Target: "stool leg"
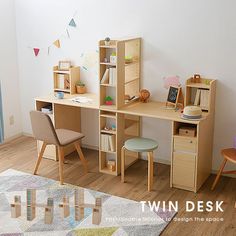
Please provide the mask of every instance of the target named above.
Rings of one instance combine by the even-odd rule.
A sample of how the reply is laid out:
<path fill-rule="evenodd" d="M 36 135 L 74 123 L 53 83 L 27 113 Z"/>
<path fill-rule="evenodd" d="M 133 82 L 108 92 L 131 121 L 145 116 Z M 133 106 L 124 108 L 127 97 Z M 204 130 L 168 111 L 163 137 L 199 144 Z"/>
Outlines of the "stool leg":
<path fill-rule="evenodd" d="M 222 172 L 224 168 L 227 161 L 228 160 L 224 158 L 224 159 L 221 166 L 219 171 L 212 186 L 211 190 L 214 190 L 215 187 L 218 182 Z"/>
<path fill-rule="evenodd" d="M 153 182 L 153 152 L 148 152 L 148 191 L 151 191 L 152 190 Z"/>
<path fill-rule="evenodd" d="M 125 183 L 123 182 L 125 181 L 124 178 L 125 164 L 125 147 L 123 146 L 121 150 L 121 182 Z"/>

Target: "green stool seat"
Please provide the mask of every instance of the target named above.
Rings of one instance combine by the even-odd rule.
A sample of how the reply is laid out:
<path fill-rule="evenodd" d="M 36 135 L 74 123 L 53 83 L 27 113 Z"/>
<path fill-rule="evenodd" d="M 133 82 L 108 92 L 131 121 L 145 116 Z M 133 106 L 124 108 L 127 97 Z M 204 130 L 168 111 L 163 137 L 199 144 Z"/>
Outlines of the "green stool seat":
<path fill-rule="evenodd" d="M 127 140 L 124 145 L 125 149 L 126 149 L 130 151 L 137 152 L 150 152 L 158 148 L 158 143 L 154 140 L 147 138 L 134 138 Z"/>

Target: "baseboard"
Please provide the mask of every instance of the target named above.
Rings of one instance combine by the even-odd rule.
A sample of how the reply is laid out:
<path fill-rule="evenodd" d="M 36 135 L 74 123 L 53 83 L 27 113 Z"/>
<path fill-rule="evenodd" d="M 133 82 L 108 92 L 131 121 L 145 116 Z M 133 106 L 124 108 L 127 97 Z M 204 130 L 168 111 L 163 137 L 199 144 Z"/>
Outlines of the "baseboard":
<path fill-rule="evenodd" d="M 90 149 L 98 151 L 99 150 L 98 146 L 96 146 L 85 144 L 82 143 L 81 147 L 82 145 L 82 148 Z"/>
<path fill-rule="evenodd" d="M 29 137 L 33 137 L 33 135 L 29 133 L 23 132 L 22 135 Z"/>
<path fill-rule="evenodd" d="M 20 133 L 19 133 L 13 136 L 9 137 L 5 139 L 4 139 L 3 143 L 0 144 L 1 145 L 5 144 L 6 143 L 14 140 L 24 135 L 23 134 L 22 132 Z"/>

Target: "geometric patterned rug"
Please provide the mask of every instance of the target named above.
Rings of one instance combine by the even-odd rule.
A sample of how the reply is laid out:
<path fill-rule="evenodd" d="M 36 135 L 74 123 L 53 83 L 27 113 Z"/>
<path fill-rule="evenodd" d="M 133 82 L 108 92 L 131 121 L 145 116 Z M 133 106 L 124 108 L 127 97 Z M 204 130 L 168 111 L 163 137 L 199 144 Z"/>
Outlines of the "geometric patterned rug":
<path fill-rule="evenodd" d="M 164 211 L 160 209 L 156 212 L 151 212 L 146 205 L 144 213 L 140 203 L 135 201 L 95 191 L 84 188 L 84 198 L 86 203 L 93 204 L 98 196 L 102 201 L 102 214 L 101 221 L 99 225 L 92 224 L 92 209 L 85 207 L 84 218 L 79 221 L 75 221 L 74 216 L 74 208 L 70 206 L 70 215 L 66 218 L 62 218 L 57 207 L 65 195 L 69 198 L 70 202 L 73 202 L 75 189 L 82 189 L 73 185 L 66 184 L 61 186 L 59 182 L 49 179 L 10 169 L 0 173 L 0 236 L 19 236 L 23 235 L 30 236 L 81 236 L 129 236 L 155 236 L 160 234 L 170 222 L 177 212 Z M 52 224 L 44 224 L 44 208 L 36 208 L 36 217 L 31 221 L 27 221 L 26 214 L 26 207 L 23 206 L 21 216 L 17 218 L 11 218 L 11 209 L 10 204 L 13 203 L 15 195 L 20 195 L 23 203 L 26 201 L 26 189 L 36 189 L 36 195 L 37 203 L 45 204 L 47 197 L 54 198 L 54 216 Z"/>

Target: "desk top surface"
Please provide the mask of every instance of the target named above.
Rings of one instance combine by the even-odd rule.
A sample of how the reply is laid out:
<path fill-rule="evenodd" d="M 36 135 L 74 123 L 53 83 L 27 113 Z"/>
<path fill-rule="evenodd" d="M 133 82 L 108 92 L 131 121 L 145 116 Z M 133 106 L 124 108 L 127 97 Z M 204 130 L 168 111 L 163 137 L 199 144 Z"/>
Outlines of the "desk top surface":
<path fill-rule="evenodd" d="M 95 109 L 99 109 L 99 100 L 98 95 L 90 93 L 88 93 L 79 95 L 78 94 L 72 95 L 65 94 L 65 95 L 64 99 L 59 99 L 54 96 L 54 94 L 48 95 L 49 96 L 35 98 L 36 101 L 40 101 L 45 102 L 56 104 L 65 105 L 71 106 L 88 108 Z M 70 99 L 76 98 L 77 97 L 84 97 L 92 100 L 90 101 L 92 102 L 83 103 L 75 102 Z"/>
<path fill-rule="evenodd" d="M 163 119 L 167 120 L 176 121 L 187 123 L 198 124 L 207 117 L 207 113 L 203 113 L 203 118 L 200 120 L 185 120 L 181 118 L 181 113 L 180 111 L 176 111 L 172 109 L 167 109 L 164 102 L 155 101 L 151 101 L 147 103 L 135 102 L 129 105 L 125 106 L 118 110 L 100 109 L 115 112 L 126 114 L 135 115 L 143 117 L 147 117 Z M 41 97 L 34 99 L 37 101 L 45 102 L 62 105 L 73 106 L 78 107 L 95 109 L 99 109 L 99 99 L 98 95 L 89 93 L 85 93 L 87 94 L 77 95 L 65 95 L 65 99 L 57 99 L 54 95 L 44 96 L 46 97 Z M 91 101 L 87 103 L 80 103 L 70 100 L 76 97 L 85 97 L 89 99 L 91 99 Z"/>

